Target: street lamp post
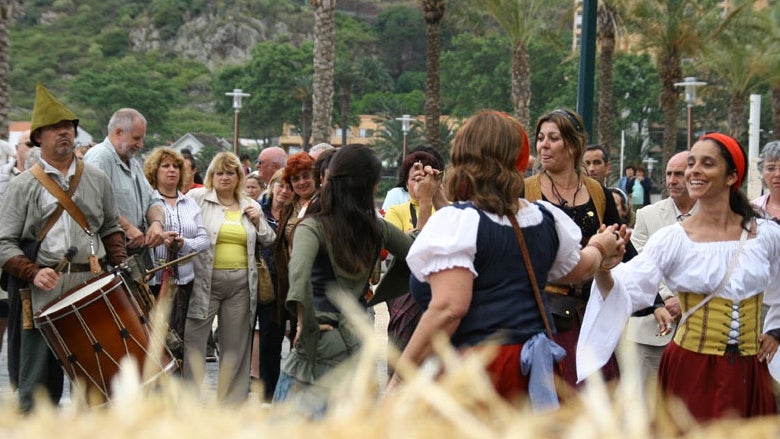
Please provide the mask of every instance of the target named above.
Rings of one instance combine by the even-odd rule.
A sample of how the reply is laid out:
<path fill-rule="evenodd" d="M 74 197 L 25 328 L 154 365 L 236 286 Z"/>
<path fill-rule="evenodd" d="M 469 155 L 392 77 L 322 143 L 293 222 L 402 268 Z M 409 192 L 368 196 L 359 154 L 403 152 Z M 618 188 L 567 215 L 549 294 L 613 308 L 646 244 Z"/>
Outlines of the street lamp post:
<path fill-rule="evenodd" d="M 410 123 L 413 119 L 408 114 L 404 114 L 401 118 L 397 118 L 395 119 L 402 122 L 403 141 L 402 160 L 404 160 L 407 152 L 407 141 L 408 133 L 410 129 Z"/>
<path fill-rule="evenodd" d="M 696 99 L 696 88 L 708 84 L 705 82 L 697 81 L 696 77 L 685 77 L 683 81 L 673 84 L 677 87 L 684 87 L 685 99 L 687 106 L 687 140 L 688 138 L 687 146 L 689 150 L 693 142 L 693 109 Z"/>
<path fill-rule="evenodd" d="M 239 127 L 240 111 L 242 104 L 242 98 L 251 96 L 247 93 L 243 93 L 241 89 L 235 89 L 231 92 L 224 93 L 226 96 L 230 96 L 233 98 L 234 120 L 234 152 L 238 157 L 239 153 Z"/>

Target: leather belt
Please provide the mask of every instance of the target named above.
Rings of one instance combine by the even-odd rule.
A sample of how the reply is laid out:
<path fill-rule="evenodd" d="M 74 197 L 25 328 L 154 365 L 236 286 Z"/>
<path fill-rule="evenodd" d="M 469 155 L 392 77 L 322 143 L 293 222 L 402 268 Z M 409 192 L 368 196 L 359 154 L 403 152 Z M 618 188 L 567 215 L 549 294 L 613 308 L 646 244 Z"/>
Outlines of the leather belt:
<path fill-rule="evenodd" d="M 92 271 L 89 264 L 70 263 L 65 266 L 62 272 L 65 273 L 71 273 L 88 272 Z M 47 268 L 53 268 L 54 270 L 55 266 L 51 266 Z M 102 267 L 102 260 L 101 262 L 100 261 Z"/>

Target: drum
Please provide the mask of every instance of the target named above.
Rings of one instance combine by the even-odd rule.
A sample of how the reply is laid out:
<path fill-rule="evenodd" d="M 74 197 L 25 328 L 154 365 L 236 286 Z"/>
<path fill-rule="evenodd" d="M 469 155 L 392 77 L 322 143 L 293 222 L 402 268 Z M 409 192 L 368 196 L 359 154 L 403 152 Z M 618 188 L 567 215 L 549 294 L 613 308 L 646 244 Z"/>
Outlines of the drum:
<path fill-rule="evenodd" d="M 149 348 L 154 335 L 148 317 L 130 291 L 128 285 L 120 274 L 108 272 L 72 289 L 37 312 L 34 317 L 35 322 L 52 350 L 73 382 L 79 384 L 86 385 L 86 396 L 97 392 L 106 401 L 110 399 L 112 378 L 120 371 L 120 361 L 127 355 L 136 360 L 141 370 L 153 370 L 145 384 L 153 382 L 161 375 L 176 370 L 177 364 L 163 342 L 154 343 L 162 349 L 161 355 L 151 355 Z"/>

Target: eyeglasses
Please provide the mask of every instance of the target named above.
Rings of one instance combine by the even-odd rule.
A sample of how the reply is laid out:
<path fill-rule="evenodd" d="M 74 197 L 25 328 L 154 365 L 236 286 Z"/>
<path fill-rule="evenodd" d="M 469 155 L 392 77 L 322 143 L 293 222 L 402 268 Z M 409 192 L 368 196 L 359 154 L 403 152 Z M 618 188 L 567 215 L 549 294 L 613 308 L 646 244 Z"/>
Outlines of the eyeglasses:
<path fill-rule="evenodd" d="M 263 161 L 259 159 L 257 160 L 256 160 L 255 164 L 260 165 L 262 165 Z"/>

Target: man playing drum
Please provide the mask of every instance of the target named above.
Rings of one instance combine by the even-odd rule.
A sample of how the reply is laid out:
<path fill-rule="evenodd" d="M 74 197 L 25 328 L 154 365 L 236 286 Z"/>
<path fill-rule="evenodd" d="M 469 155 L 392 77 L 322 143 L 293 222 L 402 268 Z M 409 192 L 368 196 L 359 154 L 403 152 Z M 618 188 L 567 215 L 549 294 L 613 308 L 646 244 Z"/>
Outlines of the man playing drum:
<path fill-rule="evenodd" d="M 12 276 L 16 285 L 27 283 L 31 291 L 32 310 L 37 311 L 63 293 L 95 276 L 97 262 L 102 266 L 119 264 L 126 259 L 125 238 L 119 223 L 119 215 L 110 182 L 103 172 L 87 164 L 81 165 L 74 155 L 74 142 L 79 119 L 42 85 L 38 83 L 32 118 L 30 141 L 41 148 L 40 164 L 45 174 L 41 179 L 50 178 L 66 192 L 86 219 L 89 226 L 86 231 L 66 210 L 55 216 L 59 200 L 30 172 L 22 173 L 10 183 L 5 196 L 5 208 L 0 211 L 0 266 Z M 52 403 L 58 405 L 63 389 L 63 371 L 37 328 L 22 329 L 19 387 L 19 404 L 23 413 L 33 409 L 33 392 L 40 387 L 45 388 Z M 61 273 L 54 270 L 70 247 L 76 247 L 77 251 L 71 262 L 64 265 Z M 54 218 L 49 231 L 40 237 L 42 229 Z M 37 241 L 37 250 L 30 250 L 28 243 Z M 68 190 L 75 186 L 75 191 Z"/>

